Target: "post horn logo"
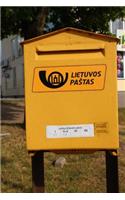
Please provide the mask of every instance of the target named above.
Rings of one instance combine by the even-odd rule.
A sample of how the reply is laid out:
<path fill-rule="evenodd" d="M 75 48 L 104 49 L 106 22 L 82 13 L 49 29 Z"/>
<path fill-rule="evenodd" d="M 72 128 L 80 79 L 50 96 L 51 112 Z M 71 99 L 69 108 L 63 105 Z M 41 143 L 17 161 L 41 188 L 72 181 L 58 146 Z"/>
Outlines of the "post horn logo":
<path fill-rule="evenodd" d="M 56 89 L 57 88 L 61 87 L 67 82 L 68 78 L 68 73 L 65 74 L 65 79 L 61 73 L 56 71 L 51 73 L 51 75 L 50 73 L 47 79 L 46 76 L 46 71 L 40 71 L 39 73 L 39 77 L 42 83 L 46 86 L 50 88 Z"/>

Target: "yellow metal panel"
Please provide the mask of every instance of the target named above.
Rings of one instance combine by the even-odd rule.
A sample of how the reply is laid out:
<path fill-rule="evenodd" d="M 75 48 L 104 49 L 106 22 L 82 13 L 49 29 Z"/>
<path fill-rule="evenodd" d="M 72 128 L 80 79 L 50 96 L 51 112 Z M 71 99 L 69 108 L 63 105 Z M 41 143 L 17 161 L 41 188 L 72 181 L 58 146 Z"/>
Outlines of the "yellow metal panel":
<path fill-rule="evenodd" d="M 65 32 L 50 36 L 50 37 L 41 39 L 28 43 L 24 44 L 25 81 L 26 111 L 26 126 L 27 146 L 28 150 L 36 150 L 81 149 L 115 149 L 119 147 L 118 134 L 118 124 L 117 101 L 117 85 L 116 52 L 116 42 L 94 37 L 89 37 L 81 33 L 74 32 L 69 33 Z M 66 72 L 68 74 L 68 78 L 65 84 L 59 87 L 51 88 L 43 84 L 40 79 L 39 72 L 42 71 L 46 71 L 46 81 L 52 83 L 53 76 L 48 77 L 57 71 L 57 75 L 62 74 L 60 79 L 64 81 Z M 77 79 L 76 83 L 79 82 L 80 76 L 86 72 L 90 78 L 84 77 L 82 79 L 94 79 L 94 84 L 88 84 L 89 80 L 85 85 L 83 80 L 81 85 L 77 84 L 70 86 L 72 72 L 75 72 L 77 77 L 72 80 Z M 78 51 L 77 45 L 81 43 L 89 44 L 93 43 L 95 47 L 102 47 L 105 49 L 96 49 L 90 48 L 86 51 Z M 74 49 L 77 51 L 71 52 L 58 52 L 58 50 L 64 50 L 64 46 L 68 50 Z M 38 50 L 52 51 L 43 54 L 36 51 L 36 47 L 40 47 Z M 94 74 L 101 74 L 101 76 L 93 78 Z M 52 52 L 53 48 L 54 43 L 54 51 L 58 45 L 57 52 Z M 57 81 L 57 76 L 55 80 L 60 83 L 62 81 Z M 58 83 L 53 83 L 58 87 Z"/>

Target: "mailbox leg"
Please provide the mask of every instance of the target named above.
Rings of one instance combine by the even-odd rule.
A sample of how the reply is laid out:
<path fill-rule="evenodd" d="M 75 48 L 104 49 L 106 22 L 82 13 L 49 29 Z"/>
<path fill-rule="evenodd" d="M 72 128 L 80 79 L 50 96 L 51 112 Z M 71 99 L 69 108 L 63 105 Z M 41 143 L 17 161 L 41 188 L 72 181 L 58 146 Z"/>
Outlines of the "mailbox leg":
<path fill-rule="evenodd" d="M 34 193 L 43 193 L 44 191 L 44 152 L 36 152 L 32 157 L 32 188 Z"/>
<path fill-rule="evenodd" d="M 119 191 L 119 187 L 118 172 L 118 159 L 117 150 L 106 150 L 106 171 L 107 191 L 109 193 L 118 193 Z"/>

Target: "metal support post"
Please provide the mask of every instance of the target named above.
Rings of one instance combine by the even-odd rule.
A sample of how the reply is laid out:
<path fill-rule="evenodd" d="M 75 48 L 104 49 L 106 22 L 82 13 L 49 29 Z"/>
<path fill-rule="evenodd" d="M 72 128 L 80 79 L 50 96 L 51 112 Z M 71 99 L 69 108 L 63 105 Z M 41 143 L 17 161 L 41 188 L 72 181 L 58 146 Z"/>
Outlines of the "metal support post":
<path fill-rule="evenodd" d="M 36 152 L 32 157 L 32 188 L 34 193 L 43 193 L 44 191 L 44 152 Z"/>
<path fill-rule="evenodd" d="M 119 188 L 118 173 L 118 157 L 117 150 L 106 150 L 106 174 L 107 188 L 107 192 L 110 193 L 117 193 L 119 192 Z"/>

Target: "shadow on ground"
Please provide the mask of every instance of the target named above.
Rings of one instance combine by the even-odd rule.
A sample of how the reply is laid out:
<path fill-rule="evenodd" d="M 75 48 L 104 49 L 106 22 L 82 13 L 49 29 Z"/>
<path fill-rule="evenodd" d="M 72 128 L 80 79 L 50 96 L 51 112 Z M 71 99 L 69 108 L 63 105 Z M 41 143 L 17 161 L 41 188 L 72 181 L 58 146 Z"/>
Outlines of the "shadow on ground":
<path fill-rule="evenodd" d="M 1 123 L 4 124 L 12 124 L 23 123 L 24 119 L 24 105 L 19 105 L 15 103 L 16 104 L 2 103 L 1 106 Z"/>

